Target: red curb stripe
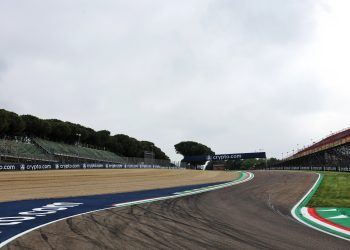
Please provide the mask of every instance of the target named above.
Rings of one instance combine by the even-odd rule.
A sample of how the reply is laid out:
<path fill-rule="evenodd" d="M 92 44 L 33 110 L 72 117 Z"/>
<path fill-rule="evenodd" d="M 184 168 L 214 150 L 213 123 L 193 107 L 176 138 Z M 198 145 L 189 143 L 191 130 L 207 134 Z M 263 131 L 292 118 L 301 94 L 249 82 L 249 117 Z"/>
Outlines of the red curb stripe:
<path fill-rule="evenodd" d="M 337 228 L 342 229 L 346 231 L 350 232 L 350 228 L 345 227 L 341 225 L 337 224 L 322 217 L 317 213 L 316 208 L 307 208 L 309 214 L 316 219 L 321 221 L 329 225 L 333 226 Z"/>

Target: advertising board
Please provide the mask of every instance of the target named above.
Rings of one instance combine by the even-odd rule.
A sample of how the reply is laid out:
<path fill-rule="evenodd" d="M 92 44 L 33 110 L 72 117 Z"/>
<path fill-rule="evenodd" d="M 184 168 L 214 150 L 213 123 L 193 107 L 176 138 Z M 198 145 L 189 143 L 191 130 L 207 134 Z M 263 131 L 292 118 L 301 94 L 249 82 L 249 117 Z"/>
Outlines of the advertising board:
<path fill-rule="evenodd" d="M 129 169 L 136 168 L 168 168 L 168 166 L 163 166 L 156 164 L 146 164 L 142 163 L 138 164 L 133 164 L 111 163 L 54 163 L 32 164 L 23 164 L 18 163 L 14 164 L 0 164 L 0 172 L 9 171 L 25 171 L 48 170 L 57 170 L 80 169 L 120 169 L 125 168 Z"/>

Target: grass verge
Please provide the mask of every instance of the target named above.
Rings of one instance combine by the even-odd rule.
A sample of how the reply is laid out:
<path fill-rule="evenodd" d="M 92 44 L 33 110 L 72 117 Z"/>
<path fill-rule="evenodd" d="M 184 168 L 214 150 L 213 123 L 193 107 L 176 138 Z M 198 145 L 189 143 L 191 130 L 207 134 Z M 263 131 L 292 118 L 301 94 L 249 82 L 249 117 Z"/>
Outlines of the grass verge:
<path fill-rule="evenodd" d="M 307 205 L 309 207 L 340 207 L 338 208 L 346 207 L 350 207 L 350 173 L 325 172 L 322 172 L 324 178 L 319 187 Z"/>

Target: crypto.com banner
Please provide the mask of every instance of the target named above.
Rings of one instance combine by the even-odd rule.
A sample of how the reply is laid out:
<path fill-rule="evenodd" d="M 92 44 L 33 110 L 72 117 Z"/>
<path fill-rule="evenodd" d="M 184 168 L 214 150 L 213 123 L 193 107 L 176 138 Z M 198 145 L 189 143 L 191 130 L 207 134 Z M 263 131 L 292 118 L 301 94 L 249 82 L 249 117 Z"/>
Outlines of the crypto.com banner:
<path fill-rule="evenodd" d="M 229 154 L 209 155 L 205 155 L 189 156 L 185 156 L 183 160 L 185 162 L 201 162 L 210 160 L 214 161 L 233 160 L 247 159 L 262 158 L 266 158 L 266 153 L 264 152 L 256 152 L 252 153 L 235 153 Z"/>
<path fill-rule="evenodd" d="M 266 158 L 266 153 L 264 152 L 255 152 L 253 153 L 241 153 L 225 154 L 215 155 L 211 156 L 211 160 L 215 161 L 228 160 L 248 159 L 261 158 Z"/>

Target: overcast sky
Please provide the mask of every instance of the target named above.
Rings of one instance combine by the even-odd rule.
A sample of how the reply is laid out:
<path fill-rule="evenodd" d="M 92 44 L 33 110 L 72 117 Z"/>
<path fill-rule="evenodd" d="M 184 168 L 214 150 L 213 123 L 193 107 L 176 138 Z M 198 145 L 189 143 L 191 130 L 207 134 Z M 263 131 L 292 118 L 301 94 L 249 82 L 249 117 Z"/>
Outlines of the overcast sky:
<path fill-rule="evenodd" d="M 217 153 L 253 152 L 262 149 L 271 157 L 278 157 L 311 142 L 350 125 L 350 80 L 349 71 L 350 49 L 350 2 L 330 0 L 228 0 L 126 1 L 16 0 L 1 0 L 0 8 L 0 107 L 21 114 L 30 114 L 43 118 L 56 118 L 81 124 L 97 130 L 108 129 L 112 134 L 123 133 L 138 139 L 152 141 L 174 160 L 183 158 L 175 153 L 174 144 L 184 140 L 194 140 L 207 145 Z"/>

